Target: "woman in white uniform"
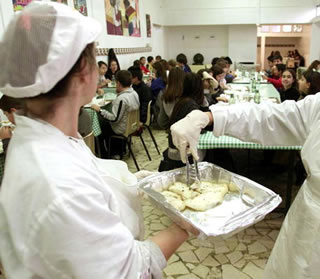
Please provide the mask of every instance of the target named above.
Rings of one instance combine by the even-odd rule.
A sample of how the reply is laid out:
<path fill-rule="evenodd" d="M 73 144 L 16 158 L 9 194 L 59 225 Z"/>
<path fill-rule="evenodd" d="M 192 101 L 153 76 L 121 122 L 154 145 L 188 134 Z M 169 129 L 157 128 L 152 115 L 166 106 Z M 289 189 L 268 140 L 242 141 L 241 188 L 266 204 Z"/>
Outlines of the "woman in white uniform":
<path fill-rule="evenodd" d="M 1 260 L 8 277 L 16 279 L 31 278 L 57 279 L 62 278 L 161 278 L 166 261 L 177 248 L 188 238 L 188 234 L 177 226 L 173 225 L 147 241 L 142 241 L 142 231 L 139 201 L 135 187 L 136 177 L 128 171 L 126 164 L 122 162 L 99 160 L 90 151 L 77 131 L 78 125 L 78 115 L 80 107 L 90 102 L 95 94 L 98 72 L 96 67 L 94 42 L 100 33 L 100 26 L 95 20 L 81 15 L 65 5 L 51 2 L 35 2 L 30 4 L 10 22 L 0 44 L 0 60 L 2 65 L 0 75 L 0 91 L 9 96 L 16 98 L 24 98 L 22 113 L 15 116 L 17 126 L 8 149 L 5 171 L 0 194 L 0 246 Z"/>
<path fill-rule="evenodd" d="M 269 105 L 241 104 L 228 107 L 223 106 L 210 106 L 211 112 L 204 113 L 200 111 L 193 111 L 183 119 L 173 125 L 171 129 L 174 143 L 181 153 L 181 158 L 184 158 L 188 145 L 194 157 L 198 158 L 196 149 L 201 129 L 214 122 L 213 132 L 215 136 L 227 135 L 239 138 L 240 140 L 256 142 L 266 145 L 299 145 L 303 146 L 301 153 L 302 160 L 307 173 L 307 178 L 302 186 L 285 219 L 274 247 L 265 269 L 264 278 L 269 279 L 313 279 L 320 278 L 320 168 L 320 95 L 319 93 L 298 102 L 288 101 L 278 105 Z"/>

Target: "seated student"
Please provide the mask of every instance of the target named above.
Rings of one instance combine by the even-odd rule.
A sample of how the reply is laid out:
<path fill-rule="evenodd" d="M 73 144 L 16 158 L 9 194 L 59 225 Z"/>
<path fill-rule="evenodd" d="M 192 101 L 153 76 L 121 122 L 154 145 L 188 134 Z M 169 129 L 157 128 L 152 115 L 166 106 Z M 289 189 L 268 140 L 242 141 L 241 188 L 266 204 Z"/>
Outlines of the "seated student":
<path fill-rule="evenodd" d="M 147 69 L 151 72 L 153 72 L 153 67 L 152 66 L 154 62 L 154 60 L 153 56 L 148 56 L 147 59 L 147 63 L 148 61 L 146 68 L 147 66 Z"/>
<path fill-rule="evenodd" d="M 272 57 L 271 55 L 267 57 L 268 65 L 268 69 L 266 69 L 264 70 L 265 74 L 267 77 L 271 77 L 272 75 L 272 69 L 271 71 L 273 64 L 273 55 Z"/>
<path fill-rule="evenodd" d="M 215 65 L 220 58 L 218 57 L 214 57 L 211 62 L 212 67 L 214 65 Z"/>
<path fill-rule="evenodd" d="M 283 62 L 283 60 L 282 56 L 279 54 L 275 55 L 272 57 L 272 60 L 273 66 L 277 64 L 283 64 L 282 60 Z"/>
<path fill-rule="evenodd" d="M 140 107 L 140 122 L 145 123 L 147 119 L 147 117 L 148 105 L 152 98 L 152 93 L 150 87 L 145 84 L 143 80 L 142 81 L 143 75 L 141 69 L 138 67 L 131 67 L 127 70 L 131 73 L 132 77 L 132 86 L 133 88 L 137 93 L 139 97 Z"/>
<path fill-rule="evenodd" d="M 101 108 L 97 105 L 93 105 L 90 107 L 98 112 L 101 117 L 99 117 L 100 124 L 102 133 L 99 137 L 100 146 L 102 149 L 102 157 L 106 156 L 106 150 L 103 150 L 104 144 L 104 140 L 108 141 L 109 137 L 112 135 L 121 135 L 125 132 L 126 128 L 128 113 L 133 110 L 139 109 L 139 97 L 138 95 L 131 86 L 132 82 L 132 76 L 130 72 L 125 70 L 120 70 L 116 75 L 116 87 L 117 95 L 116 99 L 112 103 L 112 107 L 111 111 L 106 110 Z M 121 145 L 114 145 L 111 151 L 112 151 L 114 158 L 118 159 L 121 154 Z"/>
<path fill-rule="evenodd" d="M 290 69 L 286 69 L 282 74 L 282 83 L 283 87 L 280 91 L 281 102 L 285 101 L 286 100 L 293 100 L 297 101 L 298 100 L 300 96 L 299 92 L 297 88 L 297 84 L 296 75 L 294 71 Z"/>
<path fill-rule="evenodd" d="M 317 93 L 320 92 L 320 73 L 313 71 L 308 70 L 310 71 L 305 71 L 302 75 L 302 76 L 298 82 L 299 90 L 301 96 L 300 99 L 302 99 L 308 95 L 312 95 Z"/>
<path fill-rule="evenodd" d="M 168 62 L 168 66 L 169 70 L 168 68 L 169 72 L 170 70 L 177 67 L 177 63 L 176 60 L 172 59 L 171 58 Z"/>
<path fill-rule="evenodd" d="M 208 111 L 209 109 L 205 100 L 203 92 L 203 88 L 201 79 L 199 75 L 194 73 L 186 73 L 184 81 L 182 94 L 178 101 L 175 105 L 172 112 L 169 122 L 170 126 L 184 117 L 193 110 L 197 110 Z M 161 162 L 159 167 L 159 171 L 165 171 L 185 166 L 181 159 L 179 151 L 173 144 L 170 130 L 169 129 L 168 143 L 169 147 L 163 153 L 163 158 Z M 200 156 L 204 158 L 205 153 Z"/>
<path fill-rule="evenodd" d="M 141 56 L 139 60 L 140 62 L 140 67 L 143 73 L 144 74 L 148 74 L 150 72 L 146 66 L 145 67 L 146 61 L 146 59 L 143 55 L 142 58 Z"/>
<path fill-rule="evenodd" d="M 168 82 L 168 84 L 161 98 L 160 109 L 160 111 L 157 120 L 159 126 L 165 130 L 169 128 L 169 120 L 172 113 L 172 111 L 176 103 L 179 99 L 182 94 L 183 89 L 183 85 L 185 74 L 185 73 L 182 69 L 178 68 L 174 68 L 169 71 Z"/>
<path fill-rule="evenodd" d="M 152 80 L 151 84 L 152 96 L 153 103 L 155 103 L 156 100 L 158 96 L 159 92 L 165 88 L 167 83 L 167 79 L 166 70 L 163 64 L 159 61 L 158 61 L 153 64 L 153 67 L 155 75 L 156 78 Z"/>
<path fill-rule="evenodd" d="M 231 65 L 233 64 L 231 58 L 228 56 L 224 57 L 221 57 L 223 58 L 227 65 L 228 70 L 226 74 L 225 81 L 226 79 L 226 83 L 231 83 L 235 77 L 235 75 L 231 70 Z"/>
<path fill-rule="evenodd" d="M 223 70 L 225 74 L 223 78 L 224 79 L 222 79 L 218 81 L 220 86 L 223 90 L 230 89 L 227 85 L 227 82 L 225 78 L 229 71 L 229 68 L 227 63 L 224 59 L 220 58 L 221 59 L 218 59 L 215 65 L 216 65 L 220 66 Z"/>
<path fill-rule="evenodd" d="M 224 78 L 226 74 L 223 68 L 220 66 L 216 64 L 210 69 L 212 72 L 212 77 L 217 81 L 218 85 L 215 89 L 214 87 L 214 92 L 211 96 L 214 97 L 215 100 L 218 96 L 219 98 L 221 94 L 223 94 L 224 89 L 221 87 L 222 81 Z M 213 104 L 217 103 L 213 101 L 212 104 Z"/>
<path fill-rule="evenodd" d="M 262 78 L 273 84 L 276 89 L 279 90 L 283 87 L 282 82 L 282 73 L 286 70 L 286 66 L 283 64 L 275 64 L 272 68 L 272 77 L 268 77 L 264 75 L 262 75 Z"/>
<path fill-rule="evenodd" d="M 162 58 L 160 55 L 159 55 L 158 54 L 155 58 L 156 61 L 154 62 L 158 62 L 163 59 Z"/>
<path fill-rule="evenodd" d="M 193 65 L 203 65 L 204 60 L 204 56 L 202 54 L 198 53 L 194 55 L 193 60 Z"/>
<path fill-rule="evenodd" d="M 118 62 L 116 60 L 112 60 L 109 62 L 109 66 L 107 71 L 105 75 L 106 78 L 108 82 L 116 80 L 115 79 L 115 77 L 117 73 L 119 70 Z"/>
<path fill-rule="evenodd" d="M 314 60 L 310 65 L 307 70 L 311 70 L 320 71 L 320 61 L 318 60 Z"/>
<path fill-rule="evenodd" d="M 106 87 L 106 86 L 108 83 L 107 78 L 106 80 L 105 75 L 108 69 L 108 65 L 104 62 L 103 61 L 99 61 L 98 64 L 99 77 L 98 78 L 98 86 L 96 87 L 101 88 Z"/>
<path fill-rule="evenodd" d="M 203 83 L 204 95 L 209 105 L 215 104 L 220 101 L 227 102 L 229 101 L 223 96 L 217 95 L 216 94 L 216 93 L 219 87 L 219 85 L 218 81 L 205 70 L 201 69 L 203 70 L 199 70 L 197 74 L 200 75 L 201 78 Z"/>
<path fill-rule="evenodd" d="M 181 67 L 181 69 L 185 72 L 191 72 L 191 70 L 187 63 L 188 63 L 186 55 L 182 53 L 181 53 L 177 55 L 176 60 L 179 67 Z"/>

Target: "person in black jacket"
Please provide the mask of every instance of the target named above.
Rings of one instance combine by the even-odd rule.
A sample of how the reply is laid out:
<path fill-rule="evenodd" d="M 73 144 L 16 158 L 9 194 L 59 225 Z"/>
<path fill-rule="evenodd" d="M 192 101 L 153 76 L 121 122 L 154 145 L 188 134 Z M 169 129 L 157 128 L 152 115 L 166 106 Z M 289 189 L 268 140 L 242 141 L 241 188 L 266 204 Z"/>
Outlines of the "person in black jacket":
<path fill-rule="evenodd" d="M 132 76 L 132 86 L 134 90 L 138 93 L 140 104 L 140 122 L 145 123 L 147 119 L 147 115 L 148 105 L 152 98 L 152 93 L 150 87 L 147 86 L 142 79 L 143 78 L 143 74 L 140 68 L 141 67 L 136 67 L 132 66 L 127 70 L 131 72 Z"/>
<path fill-rule="evenodd" d="M 297 101 L 298 100 L 300 96 L 299 92 L 297 88 L 297 84 L 296 75 L 294 71 L 290 69 L 286 69 L 282 74 L 282 82 L 283 88 L 280 89 L 280 93 L 281 101 L 282 102 L 286 100 L 293 100 Z"/>

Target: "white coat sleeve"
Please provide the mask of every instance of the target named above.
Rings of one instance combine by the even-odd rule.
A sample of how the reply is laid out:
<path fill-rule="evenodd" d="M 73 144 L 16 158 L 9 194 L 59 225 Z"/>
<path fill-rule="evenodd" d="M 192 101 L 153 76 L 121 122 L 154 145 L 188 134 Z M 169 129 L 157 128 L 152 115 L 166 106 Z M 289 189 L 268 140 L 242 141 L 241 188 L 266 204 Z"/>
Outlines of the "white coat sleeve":
<path fill-rule="evenodd" d="M 320 94 L 307 97 L 299 102 L 291 101 L 287 101 L 280 104 L 240 104 L 226 107 L 214 105 L 210 107 L 214 120 L 214 136 L 228 135 L 235 137 L 241 140 L 259 143 L 265 145 L 280 145 L 284 146 L 303 145 L 308 135 L 320 112 Z"/>
<path fill-rule="evenodd" d="M 93 278 L 97 279 L 114 278 L 127 278 L 131 279 L 142 278 L 162 278 L 162 270 L 166 265 L 165 259 L 159 247 L 151 241 L 138 241 L 134 239 L 130 231 L 122 224 L 117 216 L 110 210 L 103 194 L 94 190 L 81 190 L 58 200 L 48 206 L 48 210 L 38 218 L 39 222 L 29 240 L 33 247 L 34 254 L 33 258 L 39 265 L 38 275 L 43 278 L 73 278 L 82 279 Z"/>

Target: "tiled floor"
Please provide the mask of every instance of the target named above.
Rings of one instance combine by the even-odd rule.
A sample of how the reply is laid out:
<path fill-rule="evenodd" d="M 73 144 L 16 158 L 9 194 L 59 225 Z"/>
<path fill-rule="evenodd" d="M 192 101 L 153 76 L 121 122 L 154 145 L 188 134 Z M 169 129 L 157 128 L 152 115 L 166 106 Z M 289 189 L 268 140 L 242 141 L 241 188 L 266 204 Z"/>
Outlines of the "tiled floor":
<path fill-rule="evenodd" d="M 202 241 L 195 238 L 191 238 L 183 244 L 169 260 L 168 265 L 164 271 L 164 278 L 171 279 L 175 278 L 184 279 L 204 278 L 211 279 L 257 279 L 262 278 L 263 270 L 274 244 L 283 220 L 283 214 L 272 213 L 268 215 L 266 219 L 240 233 L 237 234 L 227 239 L 209 239 Z M 146 199 L 143 204 L 144 219 L 146 231 L 146 237 L 154 234 L 168 226 L 171 222 L 162 212 L 154 208 Z M 138 163 L 141 169 L 146 169 L 152 171 L 156 171 L 159 165 L 161 158 L 156 151 L 147 132 L 144 132 L 143 136 L 145 140 L 152 157 L 152 162 L 148 160 L 139 139 L 134 139 L 133 151 L 136 155 Z M 154 130 L 153 132 L 162 151 L 167 147 L 167 138 L 165 132 Z M 131 158 L 125 158 L 130 170 L 135 173 L 136 169 Z"/>

